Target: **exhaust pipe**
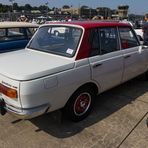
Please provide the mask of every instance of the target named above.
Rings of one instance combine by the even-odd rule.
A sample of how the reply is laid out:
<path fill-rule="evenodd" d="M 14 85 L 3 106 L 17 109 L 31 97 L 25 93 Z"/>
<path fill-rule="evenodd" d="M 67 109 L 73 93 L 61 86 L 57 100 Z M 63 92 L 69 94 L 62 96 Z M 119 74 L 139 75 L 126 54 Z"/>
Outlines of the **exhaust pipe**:
<path fill-rule="evenodd" d="M 1 115 L 5 115 L 7 111 L 6 112 L 5 106 L 5 102 L 2 100 L 0 100 L 0 113 Z"/>

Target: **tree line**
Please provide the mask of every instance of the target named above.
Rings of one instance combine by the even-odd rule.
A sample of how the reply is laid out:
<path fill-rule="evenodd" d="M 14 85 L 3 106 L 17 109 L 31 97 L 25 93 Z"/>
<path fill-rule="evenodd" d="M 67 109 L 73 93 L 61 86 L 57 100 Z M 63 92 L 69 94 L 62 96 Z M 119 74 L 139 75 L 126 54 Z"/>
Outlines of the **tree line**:
<path fill-rule="evenodd" d="M 0 3 L 0 13 L 12 12 L 14 10 L 18 12 L 21 12 L 23 10 L 28 11 L 35 10 L 39 10 L 41 12 L 48 11 L 46 10 L 50 11 L 51 9 L 46 5 L 41 5 L 37 7 L 38 6 L 32 6 L 29 4 L 25 4 L 24 6 L 20 6 L 16 3 L 15 3 L 11 5 L 5 5 Z M 53 7 L 52 9 L 54 9 Z"/>
<path fill-rule="evenodd" d="M 21 12 L 22 10 L 30 12 L 32 10 L 38 10 L 42 13 L 49 11 L 53 11 L 57 9 L 60 9 L 58 8 L 54 8 L 56 7 L 50 8 L 48 6 L 48 4 L 37 6 L 39 7 L 35 6 L 31 6 L 30 4 L 25 4 L 24 6 L 20 6 L 16 3 L 14 3 L 11 5 L 5 5 L 1 3 L 0 4 L 0 13 L 12 12 L 14 10 L 18 12 Z M 63 5 L 62 9 L 63 8 L 64 9 L 68 9 L 72 7 L 72 6 L 67 5 Z M 88 8 L 90 7 L 87 6 L 81 6 L 81 9 Z"/>

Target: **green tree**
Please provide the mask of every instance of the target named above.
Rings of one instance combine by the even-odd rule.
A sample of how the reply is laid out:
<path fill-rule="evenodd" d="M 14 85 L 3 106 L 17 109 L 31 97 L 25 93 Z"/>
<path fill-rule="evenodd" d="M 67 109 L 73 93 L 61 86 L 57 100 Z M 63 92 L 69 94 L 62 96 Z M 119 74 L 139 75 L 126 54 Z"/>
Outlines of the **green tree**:
<path fill-rule="evenodd" d="M 80 7 L 82 8 L 80 9 L 88 9 L 89 7 L 84 5 Z"/>
<path fill-rule="evenodd" d="M 40 12 L 44 13 L 50 10 L 49 9 L 47 6 L 44 5 L 40 5 L 42 6 L 39 6 L 38 10 L 39 8 Z"/>
<path fill-rule="evenodd" d="M 29 11 L 33 10 L 32 9 L 32 6 L 29 4 L 25 4 L 24 9 L 24 10 Z"/>
<path fill-rule="evenodd" d="M 17 3 L 14 3 L 13 6 L 14 11 L 15 10 L 19 10 L 19 7 Z"/>
<path fill-rule="evenodd" d="M 61 8 L 65 9 L 69 9 L 71 7 L 67 5 L 65 5 Z"/>

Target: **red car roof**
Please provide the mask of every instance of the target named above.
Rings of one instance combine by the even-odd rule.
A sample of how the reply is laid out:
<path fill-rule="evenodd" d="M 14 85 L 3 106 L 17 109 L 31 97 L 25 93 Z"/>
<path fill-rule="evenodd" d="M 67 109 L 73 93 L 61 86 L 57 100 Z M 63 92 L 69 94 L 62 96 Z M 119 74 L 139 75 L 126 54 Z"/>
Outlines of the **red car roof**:
<path fill-rule="evenodd" d="M 69 22 L 57 22 L 53 23 L 49 22 L 46 24 L 66 24 L 77 25 L 82 27 L 86 29 L 86 28 L 99 27 L 105 27 L 110 26 L 114 27 L 119 26 L 132 26 L 130 24 L 117 21 L 73 21 Z"/>

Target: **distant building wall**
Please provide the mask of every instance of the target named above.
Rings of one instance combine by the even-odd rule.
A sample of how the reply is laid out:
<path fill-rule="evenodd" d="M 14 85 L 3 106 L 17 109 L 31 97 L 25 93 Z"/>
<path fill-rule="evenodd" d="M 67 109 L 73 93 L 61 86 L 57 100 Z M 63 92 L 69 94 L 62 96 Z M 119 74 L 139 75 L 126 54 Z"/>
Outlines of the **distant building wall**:
<path fill-rule="evenodd" d="M 105 19 L 110 19 L 112 14 L 112 12 L 110 8 L 104 7 L 98 7 L 96 8 L 97 14 L 97 15 L 101 16 Z"/>
<path fill-rule="evenodd" d="M 118 7 L 118 13 L 119 19 L 127 19 L 128 17 L 128 12 L 129 6 L 127 5 L 121 5 L 119 6 Z"/>
<path fill-rule="evenodd" d="M 66 13 L 75 15 L 79 15 L 80 13 L 80 12 L 79 8 L 69 8 L 65 9 L 61 9 L 61 13 L 66 14 Z"/>
<path fill-rule="evenodd" d="M 64 14 L 69 14 L 81 16 L 83 17 L 83 16 L 87 18 L 91 18 L 96 15 L 97 15 L 97 13 L 96 9 L 93 9 L 88 7 L 74 8 L 70 7 L 72 8 L 62 9 L 61 8 L 61 13 Z"/>

